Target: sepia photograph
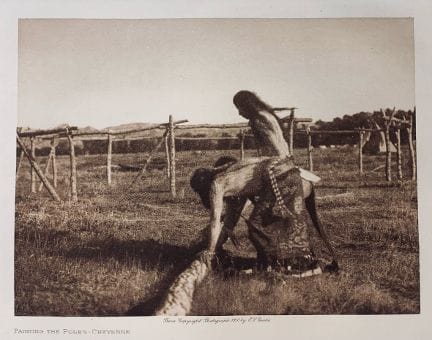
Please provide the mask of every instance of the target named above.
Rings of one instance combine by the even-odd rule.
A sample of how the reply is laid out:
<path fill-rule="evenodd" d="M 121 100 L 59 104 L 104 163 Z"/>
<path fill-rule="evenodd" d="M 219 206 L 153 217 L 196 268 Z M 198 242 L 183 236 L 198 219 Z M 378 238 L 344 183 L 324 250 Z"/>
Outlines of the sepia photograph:
<path fill-rule="evenodd" d="M 414 18 L 261 19 L 22 19 L 18 21 L 18 78 L 17 101 L 14 255 L 14 316 L 178 316 L 301 315 L 420 314 L 419 233 L 418 229 L 414 25 Z"/>

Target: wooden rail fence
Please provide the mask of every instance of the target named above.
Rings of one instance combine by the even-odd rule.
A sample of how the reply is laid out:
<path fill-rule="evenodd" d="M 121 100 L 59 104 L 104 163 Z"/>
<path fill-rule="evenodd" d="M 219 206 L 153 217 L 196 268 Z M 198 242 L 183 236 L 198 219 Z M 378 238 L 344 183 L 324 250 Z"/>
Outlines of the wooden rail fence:
<path fill-rule="evenodd" d="M 143 175 L 151 161 L 160 148 L 164 145 L 166 164 L 166 173 L 169 180 L 170 190 L 172 197 L 176 197 L 176 157 L 175 140 L 239 140 L 239 156 L 242 161 L 245 157 L 245 140 L 248 135 L 246 131 L 249 125 L 244 123 L 232 124 L 209 124 L 179 125 L 189 121 L 185 120 L 175 121 L 170 114 L 168 123 L 163 123 L 144 128 L 112 131 L 108 130 L 94 131 L 79 131 L 77 127 L 68 127 L 44 130 L 23 131 L 18 127 L 17 132 L 17 141 L 20 151 L 19 157 L 16 169 L 16 176 L 18 177 L 23 157 L 27 157 L 30 163 L 31 181 L 31 192 L 36 193 L 36 175 L 41 181 L 38 190 L 39 192 L 44 186 L 55 200 L 60 200 L 55 190 L 57 186 L 56 149 L 59 139 L 64 138 L 68 139 L 70 162 L 70 198 L 73 202 L 78 200 L 77 165 L 75 146 L 75 140 L 107 140 L 106 177 L 107 185 L 112 185 L 112 163 L 113 141 L 122 140 L 136 140 L 161 138 L 159 142 L 151 151 L 139 173 L 133 180 L 132 184 Z M 339 135 L 343 134 L 358 135 L 358 167 L 360 177 L 363 172 L 363 152 L 364 136 L 366 132 L 379 131 L 384 131 L 386 147 L 386 180 L 391 181 L 391 175 L 390 128 L 395 129 L 397 143 L 396 148 L 397 177 L 400 181 L 403 177 L 402 170 L 402 157 L 400 137 L 400 129 L 406 129 L 409 139 L 409 149 L 412 180 L 416 180 L 416 172 L 415 155 L 412 130 L 413 122 L 412 114 L 401 119 L 394 118 L 394 110 L 384 115 L 385 123 L 383 128 L 369 129 L 345 130 L 334 131 L 328 130 L 311 130 L 308 126 L 303 130 L 293 130 L 296 123 L 309 123 L 313 120 L 309 118 L 298 118 L 294 116 L 294 108 L 291 108 L 291 115 L 281 119 L 282 125 L 286 127 L 289 149 L 294 153 L 293 140 L 294 134 L 306 134 L 307 140 L 308 165 L 310 170 L 314 171 L 313 158 L 314 149 L 312 144 L 314 135 L 332 134 Z M 175 137 L 175 130 L 202 129 L 239 129 L 239 137 Z M 36 138 L 44 140 L 50 140 L 50 152 L 43 172 L 36 161 L 35 150 Z M 152 130 L 164 130 L 162 137 L 139 136 L 129 136 L 133 134 Z M 30 138 L 30 151 L 26 148 L 23 138 Z M 49 173 L 50 166 L 52 171 L 52 186 L 47 178 Z"/>

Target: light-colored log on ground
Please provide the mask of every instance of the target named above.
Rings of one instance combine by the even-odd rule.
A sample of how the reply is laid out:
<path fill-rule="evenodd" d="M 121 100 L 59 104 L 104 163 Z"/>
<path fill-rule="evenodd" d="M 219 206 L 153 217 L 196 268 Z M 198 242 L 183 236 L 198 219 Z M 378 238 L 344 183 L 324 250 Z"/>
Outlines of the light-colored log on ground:
<path fill-rule="evenodd" d="M 179 275 L 170 287 L 166 296 L 166 297 L 160 307 L 156 310 L 154 314 L 160 316 L 160 315 L 181 316 L 187 315 L 190 311 L 192 304 L 194 291 L 197 286 L 205 277 L 208 271 L 207 263 L 199 259 L 195 259 L 188 268 Z"/>

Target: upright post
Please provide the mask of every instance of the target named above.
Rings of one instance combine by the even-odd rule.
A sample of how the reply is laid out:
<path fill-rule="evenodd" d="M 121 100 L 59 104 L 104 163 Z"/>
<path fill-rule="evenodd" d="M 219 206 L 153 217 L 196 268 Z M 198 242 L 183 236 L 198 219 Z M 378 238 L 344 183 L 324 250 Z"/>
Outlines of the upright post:
<path fill-rule="evenodd" d="M 72 201 L 76 201 L 78 200 L 77 191 L 77 181 L 76 162 L 75 151 L 73 137 L 70 133 L 71 132 L 67 131 L 67 137 L 69 142 L 70 152 L 70 177 L 71 195 L 71 199 Z"/>
<path fill-rule="evenodd" d="M 17 166 L 16 167 L 16 178 L 18 178 L 18 173 L 20 169 L 22 161 L 24 154 L 23 150 L 20 148 L 19 147 L 20 152 Z"/>
<path fill-rule="evenodd" d="M 409 149 L 411 168 L 412 174 L 411 178 L 412 180 L 416 180 L 416 158 L 415 151 L 413 143 L 413 114 L 415 114 L 415 110 L 414 108 L 414 113 L 410 115 L 409 114 L 408 120 L 409 118 L 409 124 L 407 128 L 408 136 Z"/>
<path fill-rule="evenodd" d="M 386 124 L 385 127 L 385 134 L 386 154 L 386 168 L 385 166 L 386 172 L 386 180 L 390 182 L 392 180 L 391 175 L 391 158 L 390 139 L 390 129 L 389 124 Z"/>
<path fill-rule="evenodd" d="M 390 128 L 395 113 L 395 109 L 394 107 L 388 118 L 384 113 L 385 123 L 384 122 L 385 130 L 385 135 L 386 155 L 386 180 L 390 182 L 392 180 L 391 175 L 391 155 L 390 142 L 391 144 L 390 137 Z"/>
<path fill-rule="evenodd" d="M 17 135 L 17 141 L 23 152 L 28 159 L 31 167 L 39 177 L 53 198 L 57 201 L 61 201 L 55 190 L 43 174 L 41 169 L 39 167 L 35 160 L 36 159 L 30 155 L 32 154 L 29 154 L 20 138 Z"/>
<path fill-rule="evenodd" d="M 245 156 L 244 144 L 245 140 L 245 134 L 244 130 L 241 130 L 240 133 L 240 159 L 243 160 L 244 160 Z"/>
<path fill-rule="evenodd" d="M 106 167 L 107 179 L 107 184 L 110 185 L 111 185 L 111 181 L 112 159 L 112 136 L 109 132 L 108 134 L 107 141 L 107 163 Z"/>
<path fill-rule="evenodd" d="M 47 159 L 47 162 L 45 166 L 44 173 L 45 178 L 48 174 L 49 169 L 51 161 L 52 155 L 52 149 L 51 149 Z M 43 182 L 41 182 L 38 189 L 39 193 L 42 190 L 43 186 Z"/>
<path fill-rule="evenodd" d="M 169 138 L 167 134 L 165 134 L 163 138 L 164 138 L 165 153 L 166 161 L 167 170 L 166 168 L 167 176 L 167 178 L 170 179 L 170 170 L 171 166 L 170 161 L 169 144 L 169 142 L 168 138 Z"/>
<path fill-rule="evenodd" d="M 55 189 L 57 186 L 57 175 L 56 156 L 56 140 L 54 136 L 51 141 L 51 145 L 52 161 L 52 165 L 53 181 L 53 185 Z"/>
<path fill-rule="evenodd" d="M 400 127 L 397 127 L 396 131 L 397 149 L 397 178 L 400 180 L 402 180 L 403 176 L 402 171 L 402 163 L 401 148 L 401 144 Z"/>
<path fill-rule="evenodd" d="M 31 191 L 32 193 L 36 193 L 36 174 L 33 166 L 30 167 L 31 183 Z M 31 156 L 35 161 L 35 138 L 33 137 L 30 138 L 31 146 Z"/>
<path fill-rule="evenodd" d="M 288 140 L 289 151 L 292 156 L 293 154 L 293 143 L 294 129 L 295 117 L 294 113 L 295 109 L 291 107 L 290 111 L 290 115 L 288 125 L 288 136 L 289 142 Z"/>
<path fill-rule="evenodd" d="M 308 146 L 307 148 L 308 154 L 309 171 L 313 171 L 313 163 L 312 152 L 313 148 L 312 143 L 312 137 L 310 132 L 310 128 L 308 127 L 307 126 L 306 130 Z"/>
<path fill-rule="evenodd" d="M 360 130 L 359 131 L 359 135 L 358 156 L 359 174 L 361 175 L 363 172 L 363 141 L 364 131 Z"/>
<path fill-rule="evenodd" d="M 170 188 L 172 197 L 175 198 L 176 196 L 176 184 L 175 163 L 175 146 L 174 121 L 172 115 L 170 115 L 169 118 L 169 146 L 170 150 L 169 155 L 170 153 Z"/>

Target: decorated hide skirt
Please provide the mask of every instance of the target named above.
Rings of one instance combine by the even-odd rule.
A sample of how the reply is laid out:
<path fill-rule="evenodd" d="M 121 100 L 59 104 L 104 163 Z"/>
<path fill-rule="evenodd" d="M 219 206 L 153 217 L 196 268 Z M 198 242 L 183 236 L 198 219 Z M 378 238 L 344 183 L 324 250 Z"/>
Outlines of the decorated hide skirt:
<path fill-rule="evenodd" d="M 257 251 L 258 262 L 267 267 L 289 270 L 307 270 L 314 266 L 316 262 L 312 255 L 308 233 L 304 205 L 302 179 L 300 175 L 300 169 L 294 166 L 289 158 L 275 161 L 269 165 L 263 191 L 256 199 L 254 208 L 248 222 L 249 237 Z"/>

